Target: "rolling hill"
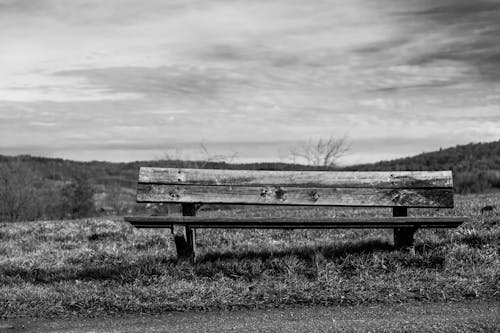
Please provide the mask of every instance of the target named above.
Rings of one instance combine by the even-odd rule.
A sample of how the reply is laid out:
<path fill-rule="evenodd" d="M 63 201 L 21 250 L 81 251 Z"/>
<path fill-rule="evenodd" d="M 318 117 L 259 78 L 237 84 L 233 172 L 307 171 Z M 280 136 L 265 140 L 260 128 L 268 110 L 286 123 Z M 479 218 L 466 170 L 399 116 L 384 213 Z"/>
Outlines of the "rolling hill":
<path fill-rule="evenodd" d="M 423 171 L 438 170 L 453 170 L 455 191 L 459 193 L 475 193 L 493 190 L 500 190 L 500 139 L 499 141 L 484 143 L 472 143 L 421 154 L 415 156 L 380 162 L 369 164 L 355 165 L 344 168 L 344 170 L 370 170 L 374 171 L 395 170 L 419 170 Z"/>
<path fill-rule="evenodd" d="M 135 188 L 139 166 L 178 167 L 215 168 L 262 170 L 314 170 L 325 169 L 306 165 L 270 162 L 264 163 L 230 164 L 221 162 L 166 160 L 142 161 L 116 163 L 100 161 L 81 162 L 56 158 L 37 157 L 28 155 L 12 156 L 0 155 L 0 165 L 13 162 L 20 163 L 28 167 L 45 179 L 56 181 L 67 181 L 79 177 L 86 177 L 93 185 L 117 185 L 122 187 Z M 500 188 L 500 140 L 486 143 L 472 143 L 448 148 L 403 158 L 367 164 L 354 165 L 340 168 L 337 170 L 356 171 L 369 170 L 373 171 L 408 170 L 453 170 L 456 178 L 455 183 L 458 192 L 479 192 L 494 188 Z M 462 182 L 465 178 L 480 184 L 475 185 Z"/>
<path fill-rule="evenodd" d="M 44 217 L 51 218 L 78 217 L 96 209 L 118 213 L 134 209 L 135 191 L 139 166 L 242 169 L 261 170 L 319 170 L 323 168 L 295 164 L 275 163 L 231 164 L 220 162 L 167 160 L 118 163 L 96 161 L 88 162 L 80 162 L 55 158 L 36 157 L 27 155 L 15 156 L 0 156 L 0 195 L 0 220 L 34 219 Z M 500 141 L 486 143 L 473 143 L 388 161 L 343 167 L 336 170 L 370 170 L 374 171 L 393 170 L 454 170 L 454 185 L 456 193 L 476 193 L 500 190 Z M 82 208 L 87 212 L 82 214 Z"/>

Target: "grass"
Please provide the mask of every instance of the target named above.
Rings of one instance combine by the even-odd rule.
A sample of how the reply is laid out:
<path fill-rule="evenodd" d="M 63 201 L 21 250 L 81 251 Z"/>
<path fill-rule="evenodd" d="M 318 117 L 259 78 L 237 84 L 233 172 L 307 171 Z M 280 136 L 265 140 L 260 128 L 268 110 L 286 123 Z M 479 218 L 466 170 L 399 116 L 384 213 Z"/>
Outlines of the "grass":
<path fill-rule="evenodd" d="M 169 230 L 136 230 L 119 217 L 75 220 L 0 224 L 0 318 L 27 316 L 45 317 L 60 316 L 97 316 L 121 313 L 158 313 L 175 310 L 208 310 L 279 307 L 307 304 L 320 304 L 324 305 L 459 301 L 467 299 L 500 300 L 500 211 L 480 215 L 479 209 L 486 204 L 500 205 L 500 194 L 456 196 L 455 210 L 410 210 L 410 215 L 441 215 L 452 214 L 469 216 L 472 220 L 455 230 L 422 230 L 417 233 L 415 249 L 403 253 L 392 248 L 392 232 L 388 230 L 197 230 L 199 260 L 194 265 L 175 260 L 175 249 Z M 299 215 L 359 216 L 390 215 L 390 209 L 308 209 L 292 208 L 286 214 Z M 284 209 L 246 207 L 225 211 L 201 211 L 200 214 L 218 216 L 236 214 L 251 214 L 255 216 L 283 215 Z"/>

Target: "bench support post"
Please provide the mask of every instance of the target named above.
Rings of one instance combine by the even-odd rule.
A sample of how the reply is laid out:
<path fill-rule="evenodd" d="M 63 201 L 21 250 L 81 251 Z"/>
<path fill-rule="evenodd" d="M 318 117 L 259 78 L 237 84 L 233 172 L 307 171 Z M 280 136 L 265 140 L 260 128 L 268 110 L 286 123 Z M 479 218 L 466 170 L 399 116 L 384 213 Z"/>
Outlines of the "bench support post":
<path fill-rule="evenodd" d="M 178 259 L 184 260 L 188 260 L 194 263 L 195 257 L 195 230 L 188 226 L 184 225 L 174 224 L 172 227 L 172 231 L 176 247 Z M 196 216 L 196 208 L 195 204 L 187 203 L 182 203 L 182 216 Z"/>
<path fill-rule="evenodd" d="M 407 248 L 412 246 L 414 242 L 414 235 L 416 231 L 416 228 L 394 228 L 394 244 L 395 248 L 400 249 Z M 393 217 L 403 217 L 407 216 L 407 207 L 402 207 L 398 206 L 393 208 Z"/>

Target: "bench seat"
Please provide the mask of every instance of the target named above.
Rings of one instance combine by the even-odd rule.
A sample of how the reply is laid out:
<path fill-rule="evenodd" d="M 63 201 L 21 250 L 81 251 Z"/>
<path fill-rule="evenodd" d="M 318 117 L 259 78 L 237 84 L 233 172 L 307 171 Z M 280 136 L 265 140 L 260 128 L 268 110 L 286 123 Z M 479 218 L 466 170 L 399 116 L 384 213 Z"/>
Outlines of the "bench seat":
<path fill-rule="evenodd" d="M 176 216 L 172 217 L 168 216 L 132 216 L 124 218 L 126 222 L 130 222 L 135 228 L 171 228 L 175 225 L 184 225 L 193 228 L 255 228 L 270 229 L 274 228 L 283 229 L 331 229 L 354 228 L 437 228 L 456 228 L 465 221 L 465 217 L 395 217 L 373 218 L 327 218 L 275 217 L 271 218 L 261 217 L 222 217 Z"/>

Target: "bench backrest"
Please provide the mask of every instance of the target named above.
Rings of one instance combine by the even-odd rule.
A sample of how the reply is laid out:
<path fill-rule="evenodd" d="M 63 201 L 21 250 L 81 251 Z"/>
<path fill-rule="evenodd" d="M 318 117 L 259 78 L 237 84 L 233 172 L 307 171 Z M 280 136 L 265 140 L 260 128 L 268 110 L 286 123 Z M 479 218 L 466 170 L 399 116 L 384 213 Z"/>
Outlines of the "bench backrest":
<path fill-rule="evenodd" d="M 446 171 L 349 172 L 345 171 L 279 171 L 159 168 L 141 167 L 137 191 L 137 202 L 150 203 L 202 203 L 235 204 L 292 205 L 335 206 L 412 207 L 432 207 L 453 208 L 453 192 L 452 171 Z"/>

